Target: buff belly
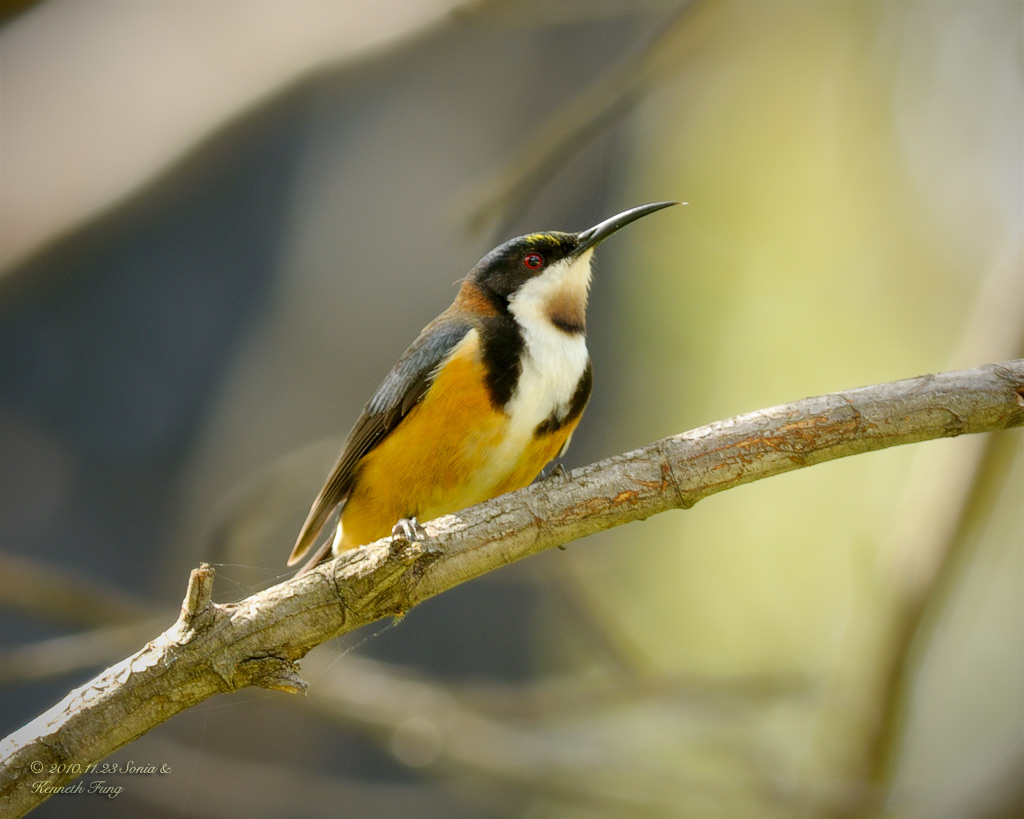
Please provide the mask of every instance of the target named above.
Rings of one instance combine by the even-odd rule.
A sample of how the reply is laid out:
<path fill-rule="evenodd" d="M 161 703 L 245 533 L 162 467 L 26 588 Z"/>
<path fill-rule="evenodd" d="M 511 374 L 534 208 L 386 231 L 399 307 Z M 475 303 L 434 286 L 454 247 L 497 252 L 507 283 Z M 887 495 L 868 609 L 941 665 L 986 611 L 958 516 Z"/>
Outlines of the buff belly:
<path fill-rule="evenodd" d="M 487 391 L 475 333 L 456 349 L 424 397 L 382 442 L 362 460 L 343 511 L 333 549 L 335 553 L 363 545 L 390 534 L 396 521 L 414 516 L 424 522 L 528 485 L 562 449 L 579 419 L 557 430 L 538 436 L 534 432 L 551 408 L 539 407 L 513 424 L 507 414 L 495 408 Z"/>

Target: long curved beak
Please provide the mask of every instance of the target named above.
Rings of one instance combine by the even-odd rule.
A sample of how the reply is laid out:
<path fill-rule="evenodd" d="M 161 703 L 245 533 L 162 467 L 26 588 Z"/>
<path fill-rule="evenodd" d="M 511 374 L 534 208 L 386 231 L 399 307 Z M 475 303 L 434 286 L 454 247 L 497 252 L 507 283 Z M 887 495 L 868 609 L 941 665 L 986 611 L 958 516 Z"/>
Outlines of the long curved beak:
<path fill-rule="evenodd" d="M 673 200 L 642 205 L 627 210 L 607 219 L 596 225 L 577 234 L 580 243 L 572 255 L 578 255 L 589 249 L 594 247 L 623 227 L 642 217 L 660 210 L 680 203 Z"/>

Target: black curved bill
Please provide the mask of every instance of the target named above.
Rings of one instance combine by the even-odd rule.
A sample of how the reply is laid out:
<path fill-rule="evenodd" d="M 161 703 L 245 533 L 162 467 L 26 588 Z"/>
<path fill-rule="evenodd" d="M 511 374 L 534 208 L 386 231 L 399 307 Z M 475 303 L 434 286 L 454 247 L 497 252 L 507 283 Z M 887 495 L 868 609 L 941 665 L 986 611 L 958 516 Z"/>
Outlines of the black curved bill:
<path fill-rule="evenodd" d="M 673 200 L 642 205 L 625 211 L 607 219 L 596 225 L 577 234 L 580 242 L 573 254 L 577 255 L 595 246 L 623 227 L 642 217 L 660 210 L 680 203 Z"/>

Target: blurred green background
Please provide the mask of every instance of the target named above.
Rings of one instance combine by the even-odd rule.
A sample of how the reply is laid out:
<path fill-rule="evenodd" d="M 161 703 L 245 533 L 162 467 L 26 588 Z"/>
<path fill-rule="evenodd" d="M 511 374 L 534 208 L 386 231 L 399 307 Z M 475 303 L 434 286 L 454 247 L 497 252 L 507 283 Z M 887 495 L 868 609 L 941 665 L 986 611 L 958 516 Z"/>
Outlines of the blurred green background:
<path fill-rule="evenodd" d="M 428 2 L 122 2 L 30 3 L 0 29 L 0 728 L 6 735 L 170 623 L 192 565 L 215 563 L 218 599 L 233 600 L 281 579 L 293 536 L 357 412 L 416 331 L 452 300 L 454 284 L 494 243 L 527 230 L 580 229 L 635 203 L 676 198 L 689 203 L 623 231 L 598 254 L 589 325 L 596 391 L 564 464 L 575 467 L 714 420 L 815 394 L 1024 356 L 1024 6 L 1019 2 Z M 1020 431 L 921 444 L 817 466 L 715 496 L 692 508 L 605 533 L 469 583 L 387 623 L 316 650 L 303 665 L 312 688 L 306 700 L 250 690 L 202 704 L 111 757 L 173 766 L 171 777 L 127 779 L 117 801 L 53 797 L 35 816 L 716 816 L 1012 817 L 1024 813 L 1024 474 Z"/>

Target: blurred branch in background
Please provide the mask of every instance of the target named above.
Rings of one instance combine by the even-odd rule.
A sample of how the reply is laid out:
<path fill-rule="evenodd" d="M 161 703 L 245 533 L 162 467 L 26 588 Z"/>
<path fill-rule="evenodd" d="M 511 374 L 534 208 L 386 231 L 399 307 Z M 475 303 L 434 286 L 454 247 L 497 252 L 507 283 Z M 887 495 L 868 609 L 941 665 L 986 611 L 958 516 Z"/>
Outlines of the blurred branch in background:
<path fill-rule="evenodd" d="M 444 815 L 457 811 L 459 794 L 452 796 L 430 782 L 412 783 L 371 782 L 341 774 L 332 776 L 296 766 L 286 755 L 278 756 L 276 764 L 255 761 L 242 755 L 220 753 L 149 735 L 138 743 L 137 750 L 140 755 L 153 759 L 183 759 L 212 774 L 191 783 L 189 803 L 195 808 L 182 810 L 181 787 L 172 776 L 156 777 L 139 797 L 142 805 L 152 811 L 162 810 L 170 815 L 206 819 L 235 819 L 240 816 L 251 817 L 301 816 L 305 819 L 335 819 L 341 810 L 352 816 L 397 816 Z"/>
<path fill-rule="evenodd" d="M 706 39 L 721 15 L 707 11 L 707 4 L 696 0 L 683 0 L 655 37 L 646 45 L 618 62 L 613 70 L 586 89 L 539 126 L 501 165 L 474 181 L 456 196 L 455 211 L 465 218 L 471 232 L 505 236 L 528 204 L 555 175 L 556 169 L 578 151 L 585 142 L 623 117 L 658 80 L 679 69 L 695 46 Z"/>
<path fill-rule="evenodd" d="M 899 514 L 881 551 L 871 587 L 872 605 L 862 607 L 848 628 L 841 657 L 861 656 L 865 644 L 873 661 L 858 669 L 849 660 L 835 664 L 830 683 L 831 702 L 822 717 L 821 741 L 824 747 L 845 742 L 845 780 L 851 790 L 831 807 L 837 817 L 868 817 L 881 810 L 894 778 L 910 713 L 916 670 L 953 591 L 955 579 L 968 566 L 975 540 L 970 537 L 971 526 L 991 517 L 998 487 L 1010 479 L 1017 448 L 991 438 L 978 438 L 954 451 L 918 450 L 899 505 Z M 1013 245 L 997 256 L 979 289 L 975 305 L 966 318 L 952 363 L 1013 350 L 1024 354 L 1024 304 L 1008 297 L 1024 262 Z M 849 726 L 837 734 L 836 724 Z"/>
<path fill-rule="evenodd" d="M 0 6 L 0 26 L 5 25 L 41 1 L 42 0 L 5 0 Z"/>
<path fill-rule="evenodd" d="M 121 624 L 153 613 L 150 605 L 112 585 L 106 584 L 71 570 L 6 552 L 0 552 L 0 605 L 9 610 L 22 612 L 36 618 L 84 626 Z"/>

